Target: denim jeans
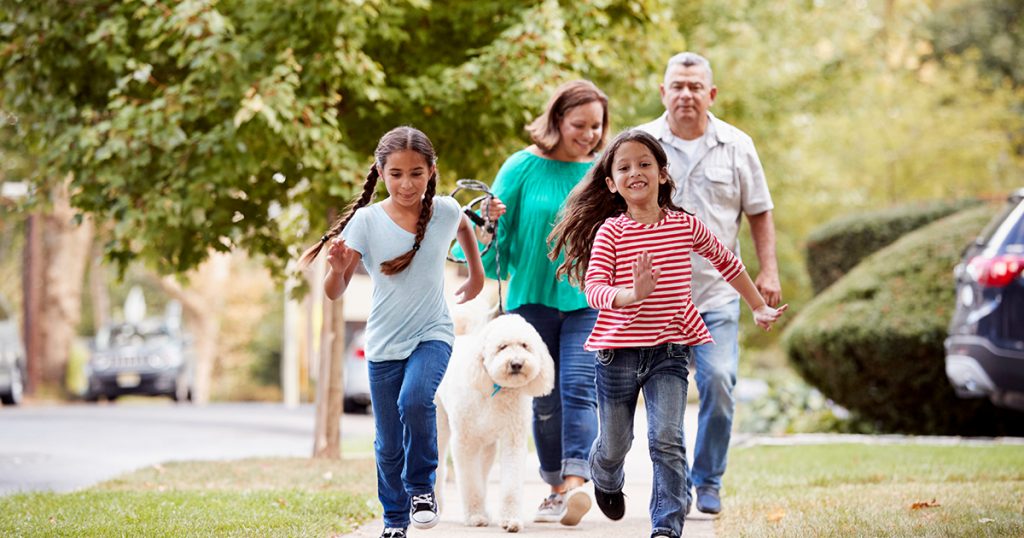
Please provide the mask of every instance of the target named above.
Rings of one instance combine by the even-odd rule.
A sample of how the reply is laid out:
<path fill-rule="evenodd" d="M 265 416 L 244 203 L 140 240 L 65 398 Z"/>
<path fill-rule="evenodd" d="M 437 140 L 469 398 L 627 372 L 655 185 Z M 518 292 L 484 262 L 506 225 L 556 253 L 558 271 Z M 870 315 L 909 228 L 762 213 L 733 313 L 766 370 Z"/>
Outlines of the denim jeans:
<path fill-rule="evenodd" d="M 378 496 L 383 507 L 385 527 L 407 527 L 410 521 L 411 496 L 432 492 L 438 463 L 435 394 L 446 370 L 451 354 L 451 347 L 442 341 L 426 341 L 420 343 L 407 360 L 373 361 L 368 363 L 371 398 L 376 433 L 374 445 L 377 468 Z"/>
<path fill-rule="evenodd" d="M 512 312 L 522 316 L 538 331 L 554 360 L 557 374 L 554 388 L 550 395 L 533 399 L 533 431 L 540 467 L 540 475 L 544 482 L 554 486 L 562 484 L 565 476 L 578 476 L 590 481 L 589 454 L 598 429 L 595 377 L 595 354 L 582 348 L 597 319 L 597 311 L 589 308 L 566 312 L 538 304 L 526 304 Z"/>
<path fill-rule="evenodd" d="M 623 465 L 633 439 L 634 417 L 639 394 L 643 392 L 648 421 L 648 441 L 653 468 L 653 485 L 649 510 L 652 524 L 652 534 L 669 533 L 675 537 L 681 536 L 689 494 L 687 486 L 687 462 L 683 426 L 687 393 L 688 368 L 692 352 L 689 346 L 669 343 L 658 346 L 599 351 L 596 371 L 600 422 L 600 434 L 594 445 L 590 461 L 595 488 L 605 492 L 617 492 L 623 489 L 625 478 Z"/>
<path fill-rule="evenodd" d="M 691 471 L 690 484 L 697 487 L 709 486 L 717 488 L 721 486 L 722 477 L 725 472 L 735 404 L 732 393 L 736 383 L 739 353 L 738 340 L 740 309 L 738 298 L 720 308 L 701 315 L 715 342 L 694 347 L 695 363 L 695 378 L 700 400 L 699 409 L 698 427 L 693 464 Z"/>

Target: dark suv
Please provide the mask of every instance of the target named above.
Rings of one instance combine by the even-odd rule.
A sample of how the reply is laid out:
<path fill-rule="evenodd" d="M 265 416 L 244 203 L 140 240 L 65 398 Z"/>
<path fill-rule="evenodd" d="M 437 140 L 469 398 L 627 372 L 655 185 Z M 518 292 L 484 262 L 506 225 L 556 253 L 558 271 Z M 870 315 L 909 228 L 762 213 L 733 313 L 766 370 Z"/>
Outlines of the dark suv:
<path fill-rule="evenodd" d="M 102 397 L 112 400 L 124 394 L 165 395 L 177 401 L 191 400 L 194 361 L 188 339 L 182 332 L 179 326 L 168 318 L 148 318 L 135 323 L 117 323 L 102 328 L 97 334 L 88 365 L 88 386 L 85 399 L 95 401 Z"/>
<path fill-rule="evenodd" d="M 961 262 L 955 268 L 956 290 L 956 308 L 945 343 L 946 355 L 946 372 L 959 397 L 988 397 L 998 406 L 1024 411 L 1024 188 L 1010 195 L 1006 206 L 986 227 L 975 241 L 966 248 Z"/>

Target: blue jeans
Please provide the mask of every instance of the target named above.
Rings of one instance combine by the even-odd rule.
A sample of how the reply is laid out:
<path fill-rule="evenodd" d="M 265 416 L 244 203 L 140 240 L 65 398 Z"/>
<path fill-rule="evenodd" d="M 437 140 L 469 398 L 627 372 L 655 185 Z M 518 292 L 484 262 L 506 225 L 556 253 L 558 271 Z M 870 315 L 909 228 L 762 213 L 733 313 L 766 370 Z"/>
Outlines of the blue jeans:
<path fill-rule="evenodd" d="M 735 404 L 732 393 L 736 383 L 739 352 L 738 340 L 740 309 L 739 298 L 721 307 L 701 315 L 715 342 L 694 347 L 696 385 L 700 396 L 698 427 L 690 484 L 697 487 L 720 487 L 726 467 Z"/>
<path fill-rule="evenodd" d="M 687 463 L 683 424 L 687 394 L 688 367 L 692 352 L 689 346 L 670 343 L 652 347 L 599 350 L 596 372 L 601 430 L 590 458 L 594 487 L 604 492 L 620 492 L 625 483 L 624 462 L 633 440 L 634 417 L 639 394 L 643 392 L 648 420 L 648 441 L 653 468 L 653 484 L 649 509 L 653 534 L 670 532 L 673 537 L 681 536 L 689 494 L 687 486 Z"/>
<path fill-rule="evenodd" d="M 432 492 L 438 463 L 435 394 L 446 370 L 451 354 L 451 346 L 441 341 L 426 341 L 420 343 L 407 360 L 373 361 L 368 363 L 371 398 L 376 432 L 374 444 L 377 468 L 378 496 L 383 507 L 385 527 L 407 527 L 410 520 L 411 496 Z"/>
<path fill-rule="evenodd" d="M 516 309 L 514 313 L 519 314 L 538 331 L 554 360 L 557 374 L 554 388 L 550 395 L 533 399 L 533 431 L 540 467 L 540 477 L 552 486 L 562 485 L 565 476 L 578 476 L 590 481 L 589 453 L 598 430 L 595 376 L 595 355 L 582 347 L 591 332 L 597 319 L 597 311 L 589 308 L 566 312 L 538 304 L 527 304 Z"/>

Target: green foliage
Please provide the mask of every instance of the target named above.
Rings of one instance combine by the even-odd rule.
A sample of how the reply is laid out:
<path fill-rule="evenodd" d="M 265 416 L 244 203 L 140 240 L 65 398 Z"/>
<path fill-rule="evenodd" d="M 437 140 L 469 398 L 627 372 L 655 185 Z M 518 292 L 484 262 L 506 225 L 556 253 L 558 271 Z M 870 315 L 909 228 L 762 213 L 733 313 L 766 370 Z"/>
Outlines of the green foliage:
<path fill-rule="evenodd" d="M 809 303 L 785 332 L 783 342 L 790 359 L 801 375 L 835 402 L 876 422 L 882 430 L 921 433 L 990 435 L 1021 431 L 1020 415 L 996 409 L 987 401 L 958 399 L 945 376 L 943 342 L 955 303 L 952 269 L 959 260 L 962 247 L 973 239 L 992 215 L 993 207 L 984 206 L 960 212 L 909 234 L 871 256 Z"/>
<path fill-rule="evenodd" d="M 911 204 L 842 217 L 829 222 L 811 232 L 806 241 L 806 260 L 808 273 L 815 293 L 819 293 L 848 272 L 864 258 L 890 244 L 907 233 L 929 223 L 978 203 L 973 200 L 961 200 Z"/>
<path fill-rule="evenodd" d="M 775 205 L 779 263 L 785 299 L 795 306 L 813 296 L 803 270 L 803 241 L 812 229 L 835 217 L 917 200 L 953 199 L 987 195 L 1002 196 L 1024 180 L 1024 160 L 1014 144 L 1013 135 L 1024 128 L 1024 117 L 1015 108 L 1019 94 L 979 77 L 976 66 L 955 59 L 941 64 L 931 59 L 930 1 L 848 3 L 840 0 L 808 2 L 769 2 L 754 0 L 720 0 L 713 2 L 681 3 L 678 23 L 690 49 L 702 52 L 711 60 L 719 92 L 712 112 L 750 133 L 762 158 Z M 661 110 L 651 93 L 649 104 L 652 110 Z"/>
<path fill-rule="evenodd" d="M 182 272 L 202 263 L 210 250 L 242 248 L 264 256 L 277 275 L 305 241 L 323 227 L 328 208 L 343 206 L 364 178 L 378 136 L 399 123 L 422 127 L 437 145 L 445 178 L 492 175 L 506 153 L 523 142 L 516 136 L 559 82 L 581 76 L 618 80 L 617 89 L 652 70 L 643 53 L 661 59 L 668 19 L 661 1 L 612 0 L 561 4 L 556 1 L 465 3 L 368 0 L 360 2 L 249 0 L 67 4 L 59 0 L 14 3 L 0 12 L 0 30 L 7 44 L 0 51 L 4 74 L 0 107 L 22 125 L 18 149 L 38 158 L 40 175 L 32 178 L 43 193 L 53 178 L 74 171 L 74 205 L 110 226 L 105 254 L 123 268 L 138 256 L 163 273 Z"/>
<path fill-rule="evenodd" d="M 976 57 L 981 66 L 998 80 L 1008 78 L 1016 87 L 1024 86 L 1024 4 L 1017 0 L 968 0 L 950 5 L 938 11 L 931 25 L 933 29 L 935 52 L 937 57 L 966 56 Z"/>

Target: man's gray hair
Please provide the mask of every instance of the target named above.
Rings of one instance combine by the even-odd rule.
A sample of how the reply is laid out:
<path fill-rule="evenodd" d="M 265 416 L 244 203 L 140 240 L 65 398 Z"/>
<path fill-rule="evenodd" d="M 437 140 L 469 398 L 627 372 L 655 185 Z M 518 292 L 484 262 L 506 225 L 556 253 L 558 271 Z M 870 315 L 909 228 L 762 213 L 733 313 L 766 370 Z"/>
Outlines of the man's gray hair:
<path fill-rule="evenodd" d="M 704 68 L 707 72 L 709 82 L 713 82 L 713 73 L 710 63 L 705 57 L 693 52 L 682 52 L 676 54 L 670 58 L 667 64 L 665 74 L 666 81 L 670 70 L 675 65 L 680 65 L 685 67 L 700 66 Z"/>

